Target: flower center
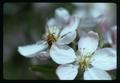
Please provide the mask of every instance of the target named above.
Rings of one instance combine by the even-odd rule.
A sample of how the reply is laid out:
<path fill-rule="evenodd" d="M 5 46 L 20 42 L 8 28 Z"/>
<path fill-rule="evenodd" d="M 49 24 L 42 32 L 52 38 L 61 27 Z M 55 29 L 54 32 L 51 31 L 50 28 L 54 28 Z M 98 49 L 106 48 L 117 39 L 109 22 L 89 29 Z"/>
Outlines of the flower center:
<path fill-rule="evenodd" d="M 51 35 L 50 33 L 47 37 L 47 41 L 49 46 L 50 46 L 50 48 L 53 43 L 54 42 L 58 39 L 57 38 L 54 34 L 53 32 Z"/>
<path fill-rule="evenodd" d="M 84 53 L 79 56 L 78 63 L 80 65 L 80 69 L 84 71 L 85 70 L 89 67 L 92 65 L 90 65 L 91 61 L 92 54 L 88 52 L 88 53 Z M 83 50 L 85 52 L 85 48 L 83 49 L 80 48 L 80 50 Z"/>
<path fill-rule="evenodd" d="M 80 69 L 83 70 L 87 69 L 90 65 L 90 60 L 91 56 L 87 56 L 85 55 L 80 58 L 79 66 L 80 64 Z"/>

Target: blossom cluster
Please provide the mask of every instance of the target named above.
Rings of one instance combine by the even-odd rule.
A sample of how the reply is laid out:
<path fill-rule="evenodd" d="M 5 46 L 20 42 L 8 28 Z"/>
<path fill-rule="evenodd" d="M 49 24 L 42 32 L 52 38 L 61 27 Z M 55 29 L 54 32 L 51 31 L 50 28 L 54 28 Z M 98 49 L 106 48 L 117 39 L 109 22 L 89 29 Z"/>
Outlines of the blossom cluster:
<path fill-rule="evenodd" d="M 22 55 L 30 58 L 38 56 L 49 58 L 59 65 L 56 70 L 56 74 L 60 80 L 74 80 L 76 77 L 78 73 L 82 73 L 82 75 L 78 77 L 82 78 L 82 76 L 84 80 L 112 80 L 111 76 L 106 72 L 110 70 L 116 69 L 117 62 L 116 47 L 116 30 L 117 26 L 116 25 L 111 28 L 111 29 L 104 31 L 103 32 L 103 27 L 99 14 L 98 16 L 89 18 L 84 16 L 84 19 L 81 13 L 77 14 L 70 15 L 70 13 L 64 8 L 57 8 L 55 11 L 55 16 L 47 21 L 45 29 L 44 39 L 37 42 L 35 44 L 23 46 L 19 46 L 18 48 L 18 52 Z M 83 29 L 95 26 L 96 24 L 100 24 L 100 26 L 102 30 L 101 31 L 105 38 L 103 41 L 108 40 L 104 43 L 108 43 L 112 46 L 110 47 L 104 47 L 104 48 L 99 46 L 100 42 L 100 37 L 98 33 L 98 32 L 93 31 L 91 28 L 86 31 L 83 30 Z M 69 45 L 72 44 L 72 46 Z"/>

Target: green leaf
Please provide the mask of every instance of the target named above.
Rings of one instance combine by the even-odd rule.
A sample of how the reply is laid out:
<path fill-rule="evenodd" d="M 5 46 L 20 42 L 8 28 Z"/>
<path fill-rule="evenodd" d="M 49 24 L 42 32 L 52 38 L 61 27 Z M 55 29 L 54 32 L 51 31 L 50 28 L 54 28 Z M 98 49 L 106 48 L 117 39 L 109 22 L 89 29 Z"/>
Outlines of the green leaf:
<path fill-rule="evenodd" d="M 46 80 L 57 79 L 56 72 L 55 74 L 56 68 L 56 66 L 54 65 L 33 65 L 29 68 L 34 72 L 38 72 L 42 73 L 42 76 L 38 77 L 38 79 Z"/>
<path fill-rule="evenodd" d="M 46 73 L 50 73 L 54 72 L 54 69 L 57 69 L 53 66 L 49 65 L 33 65 L 30 67 L 32 71 L 38 71 Z"/>

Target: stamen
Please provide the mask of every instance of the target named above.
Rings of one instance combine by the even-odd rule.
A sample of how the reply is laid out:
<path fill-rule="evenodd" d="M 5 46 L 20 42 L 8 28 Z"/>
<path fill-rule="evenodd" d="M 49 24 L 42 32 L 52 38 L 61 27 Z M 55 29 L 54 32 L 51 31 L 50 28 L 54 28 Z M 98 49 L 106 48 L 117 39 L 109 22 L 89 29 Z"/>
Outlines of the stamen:
<path fill-rule="evenodd" d="M 53 34 L 49 34 L 47 37 L 47 41 L 50 47 L 51 47 L 52 43 L 56 41 L 57 39 L 55 35 L 54 36 L 54 32 Z"/>
<path fill-rule="evenodd" d="M 46 39 L 49 46 L 50 48 L 53 43 L 54 42 L 56 42 L 58 38 L 58 35 L 56 31 L 57 31 L 58 27 L 54 26 L 53 27 L 49 27 L 48 29 L 48 33 Z"/>
<path fill-rule="evenodd" d="M 79 62 L 80 68 L 81 70 L 85 70 L 90 66 L 91 56 L 92 56 L 91 53 L 87 52 L 89 53 L 83 53 L 85 52 L 85 48 L 83 48 L 81 51 L 81 49 L 80 47 L 81 52 L 82 50 L 84 52 L 80 55 L 80 59 Z"/>

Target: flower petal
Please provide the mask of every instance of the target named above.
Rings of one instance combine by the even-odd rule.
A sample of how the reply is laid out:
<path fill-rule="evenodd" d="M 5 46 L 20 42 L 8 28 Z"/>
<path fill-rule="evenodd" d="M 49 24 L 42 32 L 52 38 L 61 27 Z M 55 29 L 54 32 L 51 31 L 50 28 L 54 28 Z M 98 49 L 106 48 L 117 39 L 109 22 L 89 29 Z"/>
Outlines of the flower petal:
<path fill-rule="evenodd" d="M 57 26 L 54 26 L 46 28 L 46 36 L 50 34 L 54 34 L 57 38 L 60 32 L 60 28 L 62 27 Z"/>
<path fill-rule="evenodd" d="M 61 37 L 69 33 L 74 31 L 78 28 L 79 22 L 79 18 L 75 17 L 72 17 L 70 21 L 70 24 L 69 24 L 65 27 L 63 29 L 61 33 L 60 32 L 60 37 Z"/>
<path fill-rule="evenodd" d="M 18 48 L 18 52 L 22 55 L 26 57 L 33 57 L 38 53 L 41 51 L 45 50 L 48 46 L 46 42 L 45 41 L 42 41 L 38 42 L 35 44 L 23 46 L 19 46 Z"/>
<path fill-rule="evenodd" d="M 97 17 L 101 15 L 105 15 L 107 12 L 111 12 L 109 10 L 110 5 L 109 7 L 109 4 L 103 3 L 96 3 L 91 6 L 90 15 L 94 17 Z"/>
<path fill-rule="evenodd" d="M 70 44 L 76 37 L 76 31 L 72 31 L 74 32 L 71 32 L 62 37 L 59 38 L 57 42 L 59 44 Z"/>
<path fill-rule="evenodd" d="M 91 68 L 87 70 L 84 72 L 84 80 L 111 80 L 111 77 L 110 76 L 106 71 L 95 68 Z"/>
<path fill-rule="evenodd" d="M 53 18 L 49 19 L 47 22 L 47 26 L 52 27 L 52 26 L 56 26 L 56 24 L 57 24 L 55 19 Z"/>
<path fill-rule="evenodd" d="M 104 42 L 107 43 L 112 44 L 113 43 L 111 35 L 112 34 L 108 31 L 109 32 L 105 32 L 104 38 Z"/>
<path fill-rule="evenodd" d="M 111 44 L 115 44 L 115 48 L 116 47 L 117 35 L 117 26 L 116 25 L 112 27 L 111 30 L 111 35 L 113 43 Z"/>
<path fill-rule="evenodd" d="M 116 51 L 114 48 L 102 48 L 104 49 L 97 50 L 92 58 L 92 62 L 91 63 L 94 67 L 105 70 L 109 70 L 116 69 L 117 64 L 117 60 Z"/>
<path fill-rule="evenodd" d="M 78 66 L 77 65 L 67 64 L 65 65 L 61 65 L 56 69 L 56 73 L 60 80 L 74 80 L 77 75 L 78 71 Z"/>
<path fill-rule="evenodd" d="M 74 50 L 70 47 L 66 45 L 63 45 L 53 44 L 50 50 L 50 55 L 53 60 L 54 61 L 59 64 L 65 64 L 70 63 L 74 61 L 75 61 L 76 56 Z"/>
<path fill-rule="evenodd" d="M 99 39 L 98 34 L 92 31 L 91 31 L 89 32 L 88 33 L 88 34 L 81 37 L 78 43 L 78 47 L 81 53 L 81 54 L 86 55 L 86 53 L 90 53 L 90 54 L 94 52 L 97 48 L 98 47 L 98 43 Z"/>
<path fill-rule="evenodd" d="M 45 61 L 47 64 L 47 60 L 50 59 L 49 52 L 47 51 L 42 51 L 41 53 L 40 51 L 40 55 L 38 52 L 37 56 L 31 58 L 32 65 L 40 65 L 42 61 Z"/>
<path fill-rule="evenodd" d="M 56 20 L 60 21 L 61 22 L 67 22 L 70 16 L 68 11 L 66 9 L 62 8 L 57 8 L 55 11 L 55 16 Z"/>
<path fill-rule="evenodd" d="M 43 51 L 41 52 L 40 52 L 38 56 L 35 57 L 38 58 L 40 60 L 46 60 L 50 58 L 49 51 Z"/>

